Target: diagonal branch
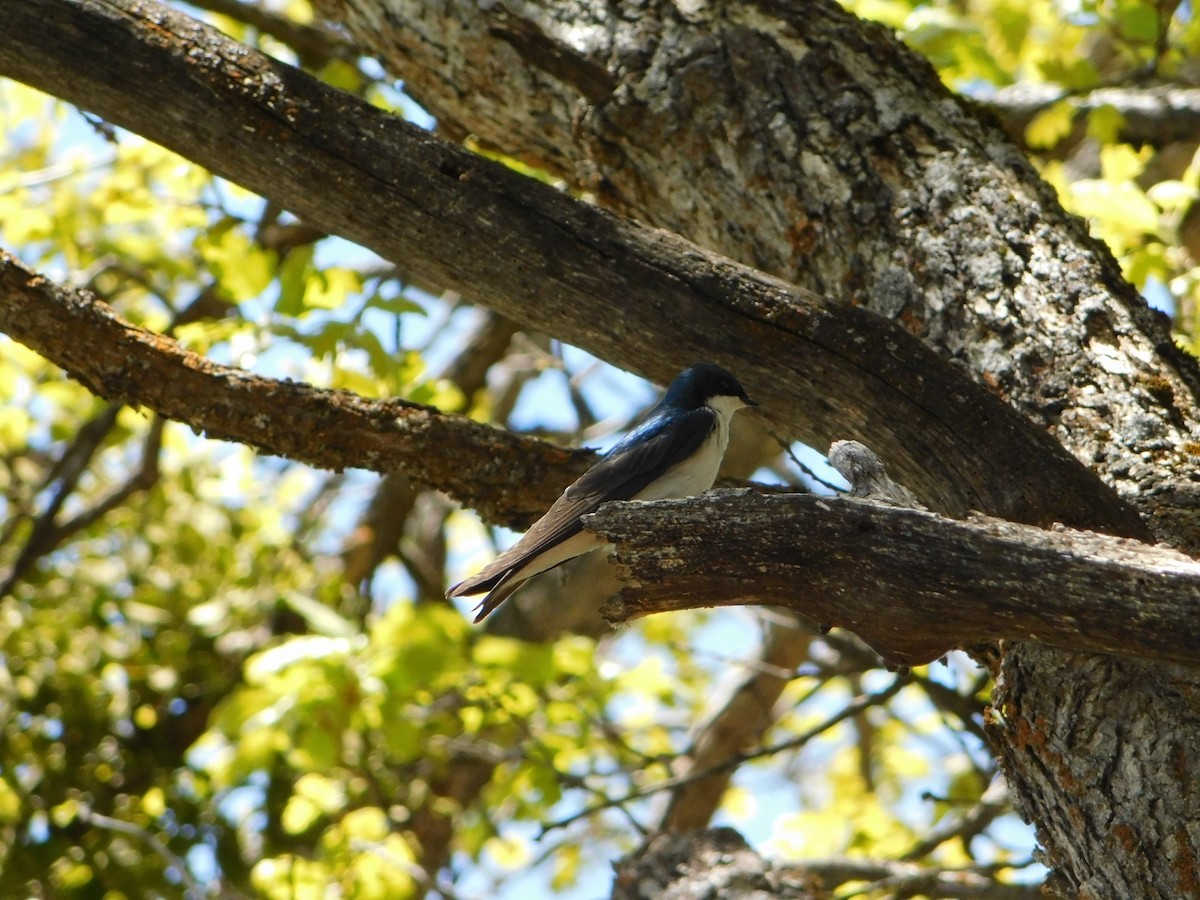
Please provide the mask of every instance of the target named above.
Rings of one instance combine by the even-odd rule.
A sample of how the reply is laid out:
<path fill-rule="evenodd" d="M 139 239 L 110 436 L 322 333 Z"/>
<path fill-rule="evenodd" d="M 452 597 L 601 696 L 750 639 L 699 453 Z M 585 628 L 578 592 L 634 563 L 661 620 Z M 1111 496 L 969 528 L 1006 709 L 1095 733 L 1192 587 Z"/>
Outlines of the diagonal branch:
<path fill-rule="evenodd" d="M 893 664 L 912 665 L 930 662 L 954 647 L 1004 639 L 1037 642 L 1078 652 L 1139 657 L 1197 667 L 1200 623 L 1194 612 L 1200 599 L 1200 563 L 1174 550 L 1096 534 L 1061 529 L 1049 531 L 988 518 L 957 521 L 919 510 L 895 508 L 853 498 L 826 498 L 795 494 L 762 495 L 746 490 L 707 494 L 704 498 L 646 504 L 609 503 L 587 519 L 587 528 L 616 545 L 616 558 L 629 585 L 605 612 L 615 622 L 663 611 L 754 602 L 785 606 L 822 623 L 850 628 Z"/>
<path fill-rule="evenodd" d="M 688 780 L 674 789 L 657 823 L 658 831 L 687 831 L 706 827 L 720 805 L 736 770 L 726 764 L 732 761 L 741 762 L 745 748 L 756 746 L 777 719 L 775 707 L 783 691 L 791 681 L 795 669 L 806 660 L 814 633 L 804 628 L 790 615 L 780 614 L 766 629 L 758 661 L 760 665 L 739 674 L 726 695 L 713 703 L 711 711 L 693 730 L 691 745 L 675 764 L 683 767 L 681 774 L 709 771 L 713 774 L 699 780 Z"/>
<path fill-rule="evenodd" d="M 674 790 L 686 784 L 701 782 L 723 772 L 732 772 L 747 762 L 801 749 L 836 726 L 870 708 L 885 705 L 908 683 L 908 675 L 897 675 L 887 686 L 877 691 L 858 695 L 847 704 L 804 732 L 769 745 L 762 745 L 715 762 L 703 769 L 696 769 L 652 783 L 634 787 L 622 795 L 605 799 L 557 820 L 543 823 L 540 836 L 606 809 L 624 805 L 666 791 Z"/>
<path fill-rule="evenodd" d="M 320 22 L 310 25 L 301 24 L 286 16 L 271 10 L 264 4 L 239 0 L 191 0 L 191 5 L 241 21 L 291 47 L 305 67 L 315 69 L 335 58 L 353 58 L 353 51 L 346 39 L 333 28 Z"/>
<path fill-rule="evenodd" d="M 58 515 L 72 494 L 91 460 L 116 423 L 121 406 L 112 404 L 83 426 L 62 455 L 46 474 L 41 489 L 54 485 L 53 493 L 45 507 L 38 515 L 20 552 L 0 583 L 0 597 L 6 596 L 39 558 L 54 549 L 63 539 L 60 528 L 56 523 Z M 0 534 L 0 543 L 5 543 L 20 524 L 20 516 L 13 516 Z"/>
<path fill-rule="evenodd" d="M 1050 436 L 890 321 L 785 284 L 671 235 L 622 220 L 438 139 L 150 0 L 8 0 L 0 47 L 0 71 L 69 100 L 179 152 L 220 174 L 281 203 L 313 225 L 371 247 L 425 280 L 482 300 L 505 315 L 588 349 L 611 362 L 664 381 L 682 366 L 704 357 L 730 366 L 789 435 L 822 441 L 834 422 L 842 433 L 868 434 L 909 485 L 935 507 L 959 513 L 973 507 L 1022 521 L 1064 520 L 1081 527 L 1110 527 L 1128 534 L 1144 534 L 1140 520 Z M 771 346 L 771 354 L 751 355 L 738 348 Z"/>
<path fill-rule="evenodd" d="M 1001 117 L 1008 133 L 1022 145 L 1026 128 L 1039 113 L 1062 100 L 1068 101 L 1077 116 L 1082 117 L 1093 111 L 1107 107 L 1121 114 L 1120 137 L 1127 142 L 1161 147 L 1174 142 L 1195 142 L 1200 140 L 1200 89 L 1173 85 L 1158 85 L 1147 87 L 1115 87 L 1101 88 L 1080 94 L 1072 94 L 1053 84 L 1026 83 L 1005 87 L 983 97 L 982 101 Z"/>
<path fill-rule="evenodd" d="M 134 326 L 89 293 L 58 288 L 0 250 L 0 330 L 56 363 L 100 397 L 152 410 L 216 438 L 245 443 L 263 452 L 330 469 L 360 467 L 382 472 L 406 471 L 415 480 L 474 506 L 491 520 L 526 525 L 594 458 L 590 452 L 569 450 L 399 400 L 371 401 L 345 391 L 320 390 L 304 384 L 261 377 L 234 367 L 219 365 L 181 348 L 173 339 Z"/>

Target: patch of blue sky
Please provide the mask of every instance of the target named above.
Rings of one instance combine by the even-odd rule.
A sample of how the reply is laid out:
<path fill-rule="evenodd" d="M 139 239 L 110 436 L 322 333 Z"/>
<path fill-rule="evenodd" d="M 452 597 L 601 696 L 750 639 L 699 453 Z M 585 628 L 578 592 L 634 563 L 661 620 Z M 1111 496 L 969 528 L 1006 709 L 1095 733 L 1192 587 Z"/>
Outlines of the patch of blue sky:
<path fill-rule="evenodd" d="M 1149 275 L 1142 289 L 1141 294 L 1151 308 L 1158 310 L 1172 317 L 1177 316 L 1178 301 L 1167 285 L 1155 276 Z"/>

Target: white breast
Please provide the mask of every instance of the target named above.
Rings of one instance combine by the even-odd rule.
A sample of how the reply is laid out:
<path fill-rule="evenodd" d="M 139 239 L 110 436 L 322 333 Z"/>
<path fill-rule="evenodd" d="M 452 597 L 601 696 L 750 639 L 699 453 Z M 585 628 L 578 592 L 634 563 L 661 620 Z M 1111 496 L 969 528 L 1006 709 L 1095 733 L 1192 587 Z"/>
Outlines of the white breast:
<path fill-rule="evenodd" d="M 733 413 L 744 405 L 739 399 L 730 397 L 717 397 L 710 401 L 709 406 L 716 415 L 716 426 L 697 451 L 685 461 L 674 467 L 635 496 L 635 500 L 653 500 L 693 496 L 709 490 L 714 483 L 729 440 L 729 424 Z"/>

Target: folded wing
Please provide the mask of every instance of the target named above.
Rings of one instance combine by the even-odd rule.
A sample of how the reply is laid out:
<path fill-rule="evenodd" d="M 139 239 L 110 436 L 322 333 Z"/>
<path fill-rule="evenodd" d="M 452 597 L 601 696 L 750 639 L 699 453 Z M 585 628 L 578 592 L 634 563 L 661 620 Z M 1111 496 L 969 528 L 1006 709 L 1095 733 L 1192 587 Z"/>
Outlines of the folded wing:
<path fill-rule="evenodd" d="M 631 433 L 565 491 L 541 519 L 537 521 L 513 547 L 503 553 L 479 573 L 451 588 L 446 596 L 455 597 L 489 592 L 482 602 L 476 622 L 483 618 L 527 579 L 593 547 L 585 546 L 564 556 L 551 551 L 582 532 L 581 517 L 596 510 L 603 502 L 632 499 L 649 484 L 692 455 L 700 446 L 716 424 L 716 416 L 710 409 L 703 407 L 665 419 L 650 419 L 647 424 Z M 544 556 L 546 564 L 541 566 L 539 558 Z"/>

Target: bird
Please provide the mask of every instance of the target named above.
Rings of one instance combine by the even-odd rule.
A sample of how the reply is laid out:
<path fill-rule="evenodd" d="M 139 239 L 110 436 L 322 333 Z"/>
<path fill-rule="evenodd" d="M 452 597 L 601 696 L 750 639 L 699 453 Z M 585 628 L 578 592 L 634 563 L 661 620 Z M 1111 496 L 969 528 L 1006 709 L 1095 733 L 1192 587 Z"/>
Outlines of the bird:
<path fill-rule="evenodd" d="M 564 491 L 544 515 L 511 547 L 477 574 L 448 589 L 447 598 L 487 593 L 476 609 L 475 623 L 479 623 L 532 576 L 605 545 L 603 540 L 583 530 L 582 518 L 608 501 L 652 500 L 692 496 L 711 489 L 727 446 L 731 418 L 740 408 L 757 406 L 734 376 L 714 363 L 699 362 L 683 370 L 668 387 L 660 402 L 594 465 Z"/>

